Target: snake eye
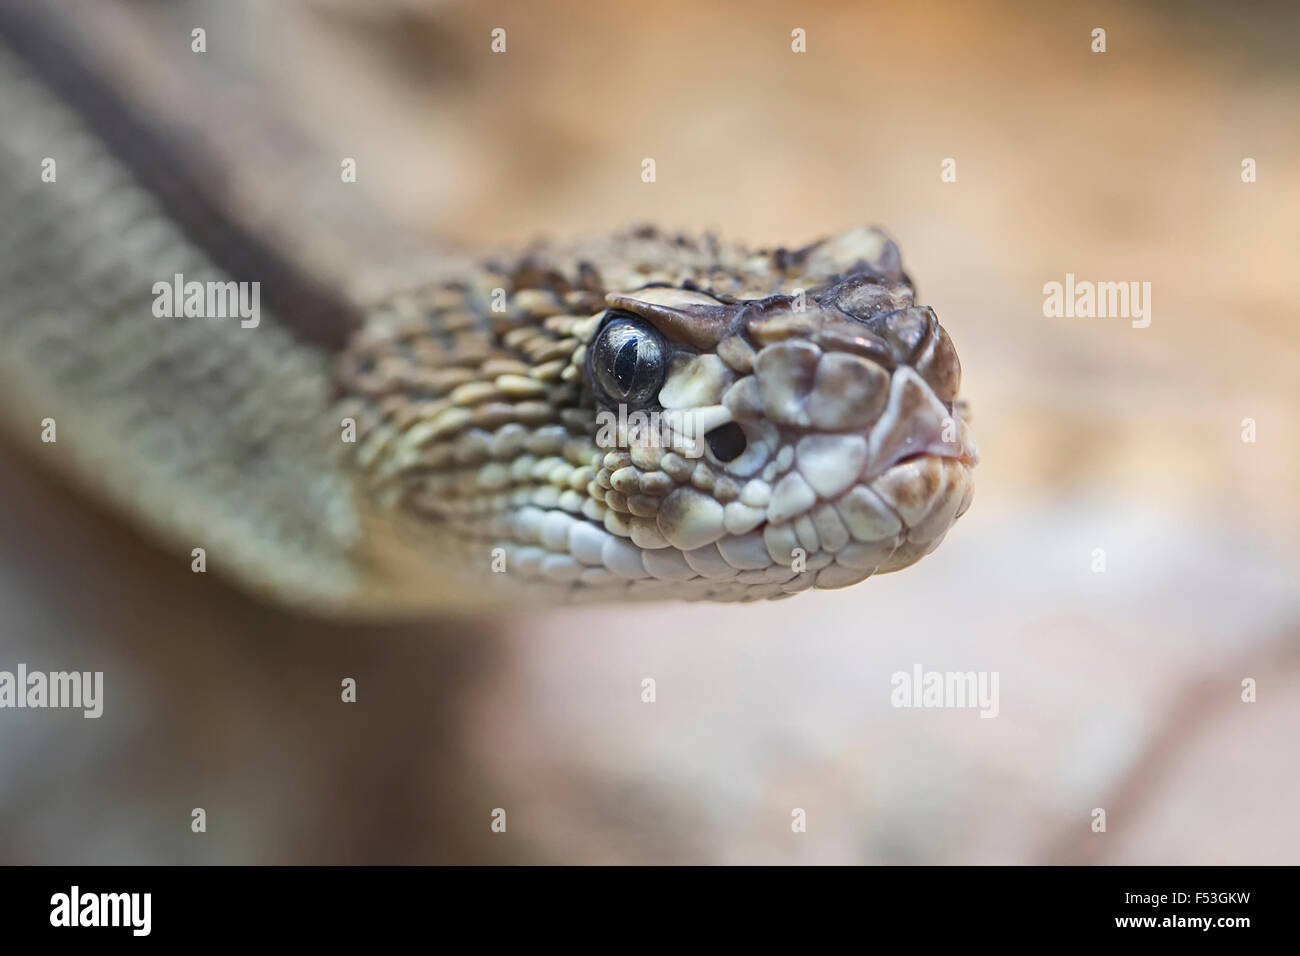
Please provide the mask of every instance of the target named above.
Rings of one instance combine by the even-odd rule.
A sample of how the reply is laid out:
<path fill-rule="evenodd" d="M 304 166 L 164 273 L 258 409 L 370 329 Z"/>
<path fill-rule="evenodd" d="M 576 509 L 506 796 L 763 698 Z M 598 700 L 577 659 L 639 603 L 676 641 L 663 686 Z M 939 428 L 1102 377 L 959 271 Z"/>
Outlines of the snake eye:
<path fill-rule="evenodd" d="M 634 406 L 642 406 L 654 401 L 665 378 L 668 361 L 667 348 L 661 335 L 652 327 L 631 317 L 610 320 L 601 330 L 591 348 L 591 369 L 597 384 L 608 399 Z"/>

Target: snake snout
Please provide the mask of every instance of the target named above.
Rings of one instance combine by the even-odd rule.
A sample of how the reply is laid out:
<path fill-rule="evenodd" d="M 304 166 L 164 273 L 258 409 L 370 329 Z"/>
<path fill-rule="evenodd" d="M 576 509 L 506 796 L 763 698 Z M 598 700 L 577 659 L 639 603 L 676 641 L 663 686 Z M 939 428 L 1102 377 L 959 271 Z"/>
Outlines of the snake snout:
<path fill-rule="evenodd" d="M 908 308 L 891 313 L 875 330 L 847 337 L 838 319 L 817 324 L 824 314 L 810 316 L 814 334 L 776 339 L 756 352 L 752 373 L 724 391 L 721 402 L 743 428 L 749 445 L 731 473 L 745 483 L 732 532 L 760 538 L 773 563 L 786 563 L 801 550 L 816 557 L 815 587 L 845 587 L 876 573 L 904 568 L 936 548 L 954 521 L 969 507 L 973 493 L 972 470 L 979 457 L 965 421 L 953 411 L 960 372 L 954 349 L 928 309 Z M 738 545 L 718 542 L 724 556 Z"/>

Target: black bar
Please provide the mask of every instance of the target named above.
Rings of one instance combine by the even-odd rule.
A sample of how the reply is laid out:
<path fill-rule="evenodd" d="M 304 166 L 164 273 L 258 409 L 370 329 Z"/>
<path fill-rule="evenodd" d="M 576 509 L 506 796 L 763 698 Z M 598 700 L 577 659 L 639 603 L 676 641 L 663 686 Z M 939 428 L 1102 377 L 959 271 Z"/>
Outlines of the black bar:
<path fill-rule="evenodd" d="M 544 874 L 527 869 L 450 868 L 437 872 L 424 868 L 53 868 L 1 869 L 0 915 L 7 941 L 76 937 L 79 943 L 138 938 L 133 927 L 52 926 L 69 911 L 73 885 L 86 915 L 100 912 L 101 898 L 86 904 L 88 894 L 149 893 L 149 938 L 171 942 L 292 938 L 296 943 L 399 939 L 417 929 L 434 946 L 469 930 L 477 942 L 491 941 L 509 924 L 538 929 L 532 945 L 546 945 L 611 923 L 624 927 L 608 945 L 635 945 L 633 939 L 681 940 L 692 924 L 704 919 L 708 933 L 738 937 L 779 928 L 814 937 L 842 929 L 850 940 L 926 947 L 941 941 L 1128 939 L 1144 944 L 1210 939 L 1221 945 L 1294 933 L 1294 873 L 1285 868 L 1203 867 L 1106 868 L 1062 867 L 833 869 L 759 873 L 747 868 L 663 868 L 640 872 L 592 872 L 593 868 L 548 868 Z"/>

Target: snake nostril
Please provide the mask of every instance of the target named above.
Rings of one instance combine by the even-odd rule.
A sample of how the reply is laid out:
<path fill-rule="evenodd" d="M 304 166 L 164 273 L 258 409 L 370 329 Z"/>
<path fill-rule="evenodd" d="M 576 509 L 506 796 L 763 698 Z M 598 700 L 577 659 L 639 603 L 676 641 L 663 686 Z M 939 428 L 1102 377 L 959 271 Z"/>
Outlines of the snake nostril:
<path fill-rule="evenodd" d="M 709 431 L 705 437 L 712 452 L 717 459 L 724 462 L 728 462 L 737 458 L 746 450 L 747 440 L 743 429 L 735 422 L 728 422 Z"/>

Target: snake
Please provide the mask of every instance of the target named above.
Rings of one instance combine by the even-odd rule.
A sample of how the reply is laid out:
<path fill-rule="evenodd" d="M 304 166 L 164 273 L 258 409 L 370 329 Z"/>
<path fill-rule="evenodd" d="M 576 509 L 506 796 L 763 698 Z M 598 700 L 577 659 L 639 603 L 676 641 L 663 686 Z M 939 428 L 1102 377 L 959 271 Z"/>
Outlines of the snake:
<path fill-rule="evenodd" d="M 752 601 L 845 587 L 910 566 L 935 549 L 971 503 L 976 453 L 955 346 L 931 307 L 920 304 L 895 242 L 880 227 L 856 226 L 800 246 L 768 248 L 643 225 L 570 241 L 542 240 L 496 255 L 441 254 L 415 272 L 345 288 L 276 250 L 233 218 L 165 139 L 17 6 L 0 5 L 0 389 L 5 427 L 45 462 L 188 561 L 202 553 L 202 563 L 268 600 L 321 614 L 366 616 L 493 609 L 517 605 L 654 600 Z M 158 315 L 157 296 L 173 279 L 211 289 L 255 281 L 262 293 L 256 323 L 228 315 Z M 42 177 L 47 159 L 57 158 L 57 179 Z"/>

